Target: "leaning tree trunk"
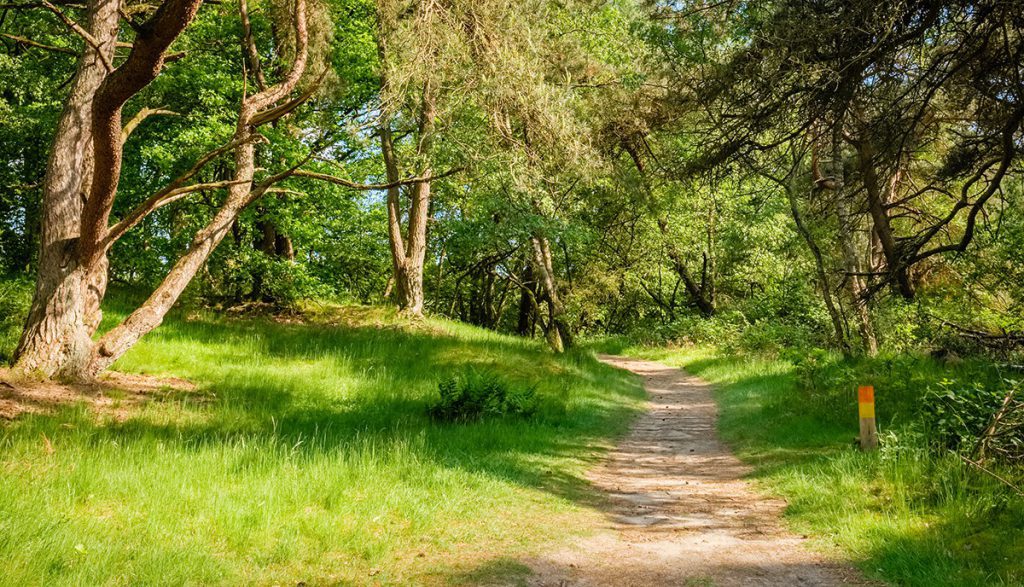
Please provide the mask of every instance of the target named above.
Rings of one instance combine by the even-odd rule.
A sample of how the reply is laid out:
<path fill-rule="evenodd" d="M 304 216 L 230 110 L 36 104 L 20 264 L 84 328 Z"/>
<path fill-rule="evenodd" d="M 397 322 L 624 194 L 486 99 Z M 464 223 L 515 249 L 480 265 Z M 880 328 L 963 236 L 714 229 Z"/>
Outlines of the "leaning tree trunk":
<path fill-rule="evenodd" d="M 86 45 L 55 133 L 44 181 L 41 220 L 40 254 L 35 292 L 26 323 L 15 354 L 15 369 L 23 373 L 75 378 L 91 353 L 91 336 L 99 322 L 99 300 L 106 283 L 105 263 L 98 264 L 95 271 L 88 271 L 79 263 L 78 246 L 84 197 L 90 190 L 92 167 L 92 131 L 91 116 L 96 92 L 108 74 L 105 64 L 112 60 L 117 36 L 119 13 L 117 0 L 95 0 L 90 3 L 88 28 L 98 47 Z"/>
<path fill-rule="evenodd" d="M 689 271 L 682 255 L 672 241 L 668 231 L 667 220 L 663 218 L 658 220 L 659 229 L 662 234 L 668 256 L 672 263 L 673 270 L 682 281 L 685 289 L 691 301 L 705 318 L 709 318 L 715 315 L 716 311 L 714 296 L 714 268 L 708 274 L 707 259 L 713 255 L 710 245 L 713 239 L 709 236 L 709 249 L 705 261 L 701 282 L 698 284 Z"/>
<path fill-rule="evenodd" d="M 234 137 L 234 175 L 225 200 L 211 221 L 194 236 L 187 250 L 148 299 L 123 322 L 102 337 L 96 345 L 94 356 L 88 367 L 87 375 L 93 376 L 109 367 L 143 336 L 158 326 L 210 255 L 232 228 L 243 210 L 263 195 L 274 182 L 291 174 L 295 169 L 285 171 L 254 185 L 256 162 L 255 154 L 259 125 L 272 122 L 308 97 L 294 99 L 281 105 L 293 90 L 304 73 L 307 61 L 308 38 L 304 0 L 296 0 L 295 9 L 296 56 L 291 68 L 282 81 L 242 100 Z"/>
<path fill-rule="evenodd" d="M 254 186 L 256 129 L 285 115 L 309 97 L 309 93 L 281 104 L 290 94 L 304 72 L 307 58 L 307 37 L 304 0 L 295 0 L 296 57 L 291 69 L 281 82 L 252 96 L 242 98 L 234 140 L 230 146 L 234 153 L 234 177 L 228 188 L 228 195 L 211 222 L 196 234 L 189 248 L 146 302 L 96 343 L 91 343 L 88 292 L 94 291 L 101 296 L 105 288 L 106 254 L 113 243 L 148 214 L 174 199 L 177 180 L 186 181 L 191 175 L 182 176 L 163 191 L 153 195 L 114 226 L 109 226 L 109 217 L 117 192 L 123 146 L 123 133 L 120 113 L 124 103 L 151 82 L 162 69 L 165 51 L 191 21 L 202 0 L 167 0 L 138 32 L 128 59 L 96 86 L 89 111 L 93 176 L 89 184 L 89 194 L 80 210 L 79 231 L 64 260 L 70 266 L 69 277 L 75 287 L 69 288 L 74 312 L 64 311 L 71 319 L 75 335 L 73 352 L 64 352 L 63 360 L 50 374 L 57 373 L 78 380 L 89 380 L 108 367 L 144 335 L 157 326 L 217 245 L 230 230 L 242 210 L 265 193 L 270 186 L 293 173 L 293 168 L 270 177 Z M 204 165 L 227 150 L 227 146 L 210 152 L 193 166 L 193 175 Z M 91 18 L 106 12 L 90 7 Z M 119 15 L 115 5 L 112 16 L 115 26 Z M 95 278 L 100 272 L 105 276 L 100 282 Z M 52 303 L 43 314 L 52 313 Z"/>
<path fill-rule="evenodd" d="M 846 328 L 841 314 L 834 300 L 829 277 L 825 267 L 824 256 L 814 237 L 803 220 L 797 201 L 794 186 L 786 184 L 784 188 L 790 207 L 791 212 L 797 231 L 803 238 L 814 259 L 818 285 L 823 301 L 832 323 L 836 344 L 844 354 L 849 354 L 850 350 L 846 335 Z"/>
<path fill-rule="evenodd" d="M 162 282 L 142 305 L 123 322 L 102 337 L 97 345 L 96 353 L 89 365 L 87 373 L 92 376 L 106 369 L 146 334 L 158 326 L 213 251 L 229 232 L 240 214 L 259 194 L 252 191 L 252 181 L 255 169 L 255 144 L 250 141 L 237 147 L 235 153 L 235 183 L 229 188 L 227 198 L 211 222 L 195 235 L 186 252 L 177 262 Z M 242 132 L 255 132 L 245 128 Z"/>

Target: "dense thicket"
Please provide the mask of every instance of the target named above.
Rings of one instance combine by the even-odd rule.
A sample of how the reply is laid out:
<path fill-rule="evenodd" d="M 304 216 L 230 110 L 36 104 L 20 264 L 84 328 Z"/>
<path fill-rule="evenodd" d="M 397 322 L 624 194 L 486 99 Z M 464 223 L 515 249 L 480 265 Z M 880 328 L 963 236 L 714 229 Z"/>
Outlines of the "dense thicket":
<path fill-rule="evenodd" d="M 288 306 L 308 297 L 395 304 L 412 315 L 426 311 L 525 336 L 543 336 L 559 351 L 580 335 L 624 334 L 651 340 L 711 339 L 754 347 L 813 346 L 874 355 L 880 349 L 1013 353 L 1021 341 L 1022 150 L 1024 15 L 1011 2 L 702 2 L 353 0 L 143 3 L 95 0 L 87 4 L 4 4 L 0 18 L 0 260 L 6 273 L 38 277 L 35 302 L 16 357 L 21 368 L 74 377 L 92 377 L 152 328 L 181 294 L 212 307 Z M 125 323 L 94 339 L 108 282 L 155 293 Z"/>

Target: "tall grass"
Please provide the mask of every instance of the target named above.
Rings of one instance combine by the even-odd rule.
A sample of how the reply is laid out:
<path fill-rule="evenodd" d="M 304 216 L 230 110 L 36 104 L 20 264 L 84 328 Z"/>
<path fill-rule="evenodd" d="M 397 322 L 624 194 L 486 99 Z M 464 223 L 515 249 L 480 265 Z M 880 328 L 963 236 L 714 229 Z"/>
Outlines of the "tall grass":
<path fill-rule="evenodd" d="M 411 327 L 386 310 L 358 309 L 324 311 L 315 324 L 279 324 L 264 320 L 226 320 L 210 316 L 172 317 L 115 365 L 119 371 L 185 377 L 200 386 L 196 393 L 172 393 L 128 410 L 123 420 L 77 406 L 0 425 L 0 583 L 12 585 L 95 584 L 423 584 L 511 571 L 493 562 L 535 551 L 548 540 L 593 529 L 598 522 L 582 473 L 639 410 L 642 391 L 635 380 L 580 353 L 557 358 L 535 343 L 433 319 Z M 438 381 L 471 367 L 537 390 L 541 408 L 534 419 L 493 419 L 448 426 L 428 418 L 427 405 L 436 397 Z M 109 319 L 124 313 L 113 307 Z"/>

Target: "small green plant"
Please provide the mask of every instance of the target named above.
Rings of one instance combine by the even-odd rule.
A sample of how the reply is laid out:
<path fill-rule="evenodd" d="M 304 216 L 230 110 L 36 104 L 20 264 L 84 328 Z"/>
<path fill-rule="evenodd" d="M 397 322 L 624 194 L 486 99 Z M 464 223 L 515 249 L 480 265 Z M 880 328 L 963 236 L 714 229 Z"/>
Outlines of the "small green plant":
<path fill-rule="evenodd" d="M 429 412 L 432 417 L 438 420 L 453 422 L 462 422 L 476 420 L 486 417 L 498 417 L 507 416 L 530 417 L 537 413 L 537 403 L 534 387 L 515 389 L 494 373 L 484 372 L 468 371 L 463 375 L 442 380 L 438 385 L 440 399 L 430 406 Z"/>

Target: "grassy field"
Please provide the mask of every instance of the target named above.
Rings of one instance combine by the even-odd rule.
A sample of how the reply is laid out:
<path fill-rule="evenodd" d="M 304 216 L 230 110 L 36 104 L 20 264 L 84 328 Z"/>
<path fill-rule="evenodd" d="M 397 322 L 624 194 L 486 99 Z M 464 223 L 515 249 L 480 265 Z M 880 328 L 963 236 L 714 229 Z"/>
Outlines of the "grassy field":
<path fill-rule="evenodd" d="M 755 478 L 769 491 L 788 499 L 787 518 L 795 531 L 812 536 L 817 546 L 853 560 L 870 576 L 900 585 L 924 586 L 947 585 L 1024 585 L 1024 498 L 950 454 L 942 455 L 922 445 L 916 423 L 923 389 L 946 377 L 981 378 L 979 366 L 966 363 L 947 367 L 927 358 L 866 361 L 845 365 L 848 380 L 876 384 L 883 447 L 878 453 L 866 454 L 854 448 L 858 431 L 854 385 L 824 401 L 799 383 L 793 363 L 781 359 L 734 356 L 710 348 L 654 349 L 630 347 L 613 349 L 683 367 L 717 385 L 721 433 L 743 460 L 756 466 Z"/>
<path fill-rule="evenodd" d="M 581 353 L 555 358 L 538 344 L 442 320 L 407 325 L 386 309 L 326 309 L 309 324 L 282 324 L 263 319 L 171 318 L 115 365 L 119 371 L 186 378 L 199 386 L 194 393 L 172 393 L 113 415 L 78 405 L 0 425 L 0 583 L 12 585 L 282 584 L 419 584 L 481 581 L 489 574 L 516 575 L 526 570 L 514 560 L 568 534 L 589 532 L 600 520 L 581 474 L 640 409 L 642 392 L 636 380 Z M 535 386 L 542 406 L 533 420 L 497 419 L 465 424 L 442 424 L 425 414 L 441 379 L 470 368 L 491 371 L 515 386 Z"/>

